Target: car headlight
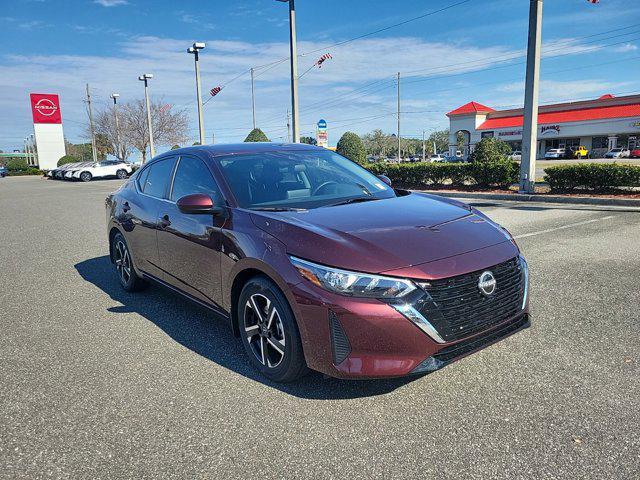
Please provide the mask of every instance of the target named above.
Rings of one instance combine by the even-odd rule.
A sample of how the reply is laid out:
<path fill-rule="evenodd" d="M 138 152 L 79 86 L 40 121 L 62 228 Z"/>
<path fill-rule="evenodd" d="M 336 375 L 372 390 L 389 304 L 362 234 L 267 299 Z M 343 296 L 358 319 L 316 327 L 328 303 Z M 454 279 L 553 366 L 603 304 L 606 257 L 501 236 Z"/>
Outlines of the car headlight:
<path fill-rule="evenodd" d="M 401 298 L 417 288 L 411 281 L 403 279 L 349 271 L 338 269 L 317 264 L 294 257 L 288 257 L 302 276 L 316 285 L 334 293 L 347 296 L 386 299 Z"/>

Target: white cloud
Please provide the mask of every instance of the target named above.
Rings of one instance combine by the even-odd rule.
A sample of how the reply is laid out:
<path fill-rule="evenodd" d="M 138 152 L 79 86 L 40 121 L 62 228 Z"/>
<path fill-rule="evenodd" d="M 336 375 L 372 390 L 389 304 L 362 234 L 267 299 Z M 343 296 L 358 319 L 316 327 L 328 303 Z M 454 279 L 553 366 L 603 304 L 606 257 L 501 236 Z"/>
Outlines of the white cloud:
<path fill-rule="evenodd" d="M 626 43 L 626 44 L 616 47 L 614 51 L 624 53 L 626 52 L 637 51 L 639 47 L 637 45 L 630 43 Z"/>
<path fill-rule="evenodd" d="M 98 4 L 104 7 L 113 7 L 128 4 L 128 0 L 94 0 L 94 3 Z"/>
<path fill-rule="evenodd" d="M 628 86 L 633 82 L 614 82 L 606 80 L 592 79 L 576 80 L 570 81 L 548 80 L 542 79 L 540 86 L 540 102 L 547 102 L 559 101 L 583 98 L 593 96 L 594 98 L 607 93 L 614 93 Z M 500 92 L 511 93 L 524 92 L 524 82 L 512 82 L 501 85 L 495 89 Z"/>

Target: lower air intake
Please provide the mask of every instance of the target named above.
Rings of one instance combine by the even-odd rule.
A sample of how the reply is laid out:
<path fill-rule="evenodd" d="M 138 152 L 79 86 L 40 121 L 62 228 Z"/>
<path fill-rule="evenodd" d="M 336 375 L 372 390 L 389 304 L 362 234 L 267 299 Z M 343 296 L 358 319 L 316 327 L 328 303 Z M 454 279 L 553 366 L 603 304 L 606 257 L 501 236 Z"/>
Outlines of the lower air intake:
<path fill-rule="evenodd" d="M 351 352 L 351 347 L 347 337 L 341 325 L 339 320 L 334 312 L 330 310 L 329 315 L 329 323 L 331 340 L 333 357 L 333 363 L 337 365 L 343 362 Z"/>

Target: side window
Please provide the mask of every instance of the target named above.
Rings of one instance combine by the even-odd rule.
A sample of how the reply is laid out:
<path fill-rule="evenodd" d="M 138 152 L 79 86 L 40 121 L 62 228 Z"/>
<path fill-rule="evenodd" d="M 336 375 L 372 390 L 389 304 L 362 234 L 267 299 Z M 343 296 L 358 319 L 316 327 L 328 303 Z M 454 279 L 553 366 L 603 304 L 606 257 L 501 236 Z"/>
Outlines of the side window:
<path fill-rule="evenodd" d="M 200 159 L 192 157 L 181 157 L 175 174 L 171 196 L 171 200 L 176 201 L 186 195 L 198 193 L 209 194 L 216 203 L 220 202 L 221 198 L 218 188 L 210 172 L 207 167 Z"/>
<path fill-rule="evenodd" d="M 148 168 L 149 172 L 144 181 L 143 192 L 148 195 L 159 198 L 163 198 L 175 163 L 175 158 L 169 158 L 156 162 Z"/>
<path fill-rule="evenodd" d="M 144 191 L 144 186 L 148 175 L 150 170 L 150 168 L 145 168 L 143 169 L 138 171 L 136 177 L 137 184 L 140 191 Z"/>

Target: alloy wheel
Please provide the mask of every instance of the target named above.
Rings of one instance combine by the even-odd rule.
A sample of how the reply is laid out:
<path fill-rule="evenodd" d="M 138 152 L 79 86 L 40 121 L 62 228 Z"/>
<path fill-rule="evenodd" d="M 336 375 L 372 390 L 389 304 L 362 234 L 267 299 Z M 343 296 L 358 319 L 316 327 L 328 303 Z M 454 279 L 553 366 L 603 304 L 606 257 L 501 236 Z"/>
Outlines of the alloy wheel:
<path fill-rule="evenodd" d="M 122 240 L 118 240 L 115 246 L 114 257 L 116 268 L 121 280 L 124 285 L 128 284 L 131 278 L 131 259 L 126 245 Z"/>
<path fill-rule="evenodd" d="M 285 339 L 283 322 L 273 302 L 263 294 L 256 293 L 250 296 L 244 308 L 244 329 L 248 344 L 258 361 L 269 368 L 275 368 L 283 361 L 285 354 Z"/>

